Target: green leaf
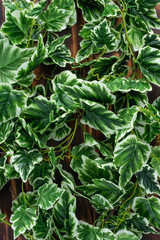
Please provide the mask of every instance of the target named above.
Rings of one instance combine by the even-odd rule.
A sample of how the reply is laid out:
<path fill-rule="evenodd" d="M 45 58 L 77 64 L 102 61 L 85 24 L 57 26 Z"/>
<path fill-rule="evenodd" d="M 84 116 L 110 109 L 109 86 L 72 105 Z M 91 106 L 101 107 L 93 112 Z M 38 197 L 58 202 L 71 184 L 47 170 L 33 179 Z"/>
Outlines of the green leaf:
<path fill-rule="evenodd" d="M 25 193 L 25 198 L 24 196 L 24 193 L 22 192 L 21 192 L 16 199 L 12 201 L 12 206 L 11 210 L 14 212 L 18 209 L 20 205 L 25 207 L 26 209 L 27 205 L 27 203 L 28 201 L 28 203 L 30 206 L 31 207 L 36 209 L 37 205 L 37 198 L 36 194 L 37 196 L 36 192 L 29 192 Z M 26 203 L 26 199 L 27 201 Z"/>
<path fill-rule="evenodd" d="M 160 65 L 159 61 L 160 55 L 160 50 L 147 46 L 143 48 L 142 48 L 138 55 L 137 62 L 139 65 L 141 70 L 144 75 L 148 80 L 156 85 L 160 86 L 160 75 L 159 71 Z"/>
<path fill-rule="evenodd" d="M 33 80 L 35 77 L 33 70 L 37 68 L 43 61 L 45 57 L 47 52 L 45 48 L 43 43 L 43 39 L 41 35 L 40 35 L 38 39 L 38 44 L 36 50 L 32 56 L 30 61 L 28 63 L 24 63 L 19 70 L 17 74 L 16 79 L 20 85 L 27 87 L 32 84 Z"/>
<path fill-rule="evenodd" d="M 126 79 L 127 78 L 121 78 L 117 77 L 117 78 L 109 80 L 106 85 L 108 85 L 107 86 L 111 92 L 115 92 L 120 91 L 125 93 L 126 92 L 135 91 L 143 93 L 147 91 L 151 91 L 152 89 L 151 85 L 148 82 L 148 81 L 142 79 L 138 80 L 134 80 L 130 78 Z"/>
<path fill-rule="evenodd" d="M 35 144 L 34 140 L 27 132 L 23 130 L 24 129 L 20 127 L 20 129 L 19 127 L 16 133 L 16 137 L 15 141 L 20 147 L 30 149 L 28 150 L 32 149 L 34 144 Z"/>
<path fill-rule="evenodd" d="M 51 122 L 53 119 L 54 111 L 56 110 L 56 106 L 54 101 L 51 101 L 44 97 L 39 95 L 38 97 L 34 98 L 34 101 L 25 109 L 24 114 L 25 112 L 26 119 L 28 119 L 31 127 L 34 131 L 39 132 L 42 134 L 44 133 L 49 126 Z"/>
<path fill-rule="evenodd" d="M 69 23 L 70 13 L 71 15 L 70 10 L 62 9 L 55 5 L 54 1 L 52 1 L 48 7 L 47 10 L 39 14 L 39 18 L 43 23 L 44 24 L 44 28 L 48 31 L 58 32 L 64 30 L 67 26 Z"/>
<path fill-rule="evenodd" d="M 117 117 L 118 115 L 119 119 L 123 119 L 125 120 L 125 124 L 126 128 L 124 129 L 120 129 L 116 131 L 116 142 L 120 140 L 121 138 L 125 136 L 125 134 L 129 132 L 134 128 L 134 124 L 136 120 L 139 109 L 137 108 L 139 107 L 133 106 L 130 108 L 122 109 L 119 111 Z"/>
<path fill-rule="evenodd" d="M 149 1 L 151 0 L 137 0 L 137 3 L 141 5 L 142 6 L 146 7 L 147 8 L 153 8 L 159 4 L 160 2 L 159 0 Z"/>
<path fill-rule="evenodd" d="M 84 25 L 84 26 L 79 33 L 79 34 L 83 39 L 80 43 L 81 48 L 78 52 L 76 56 L 76 62 L 79 62 L 88 57 L 92 54 L 95 54 L 99 52 L 101 50 L 97 49 L 97 48 L 91 37 L 91 33 L 93 29 L 94 31 L 95 25 L 96 27 L 99 23 L 99 21 L 95 21 L 97 22 L 90 22 Z"/>
<path fill-rule="evenodd" d="M 111 146 L 108 144 L 95 140 L 91 135 L 86 132 L 84 132 L 84 138 L 85 144 L 91 147 L 94 146 L 96 146 L 99 150 L 103 156 L 109 156 L 107 157 L 111 158 L 113 157 L 113 153 L 112 146 Z"/>
<path fill-rule="evenodd" d="M 16 238 L 21 234 L 23 234 L 26 230 L 30 230 L 36 223 L 37 216 L 36 213 L 36 209 L 32 208 L 25 208 L 24 206 L 20 206 L 20 207 L 16 209 L 16 210 L 12 215 L 10 220 L 12 224 L 12 227 L 14 231 L 14 238 Z"/>
<path fill-rule="evenodd" d="M 26 16 L 26 11 L 14 10 L 16 11 L 11 12 L 7 11 L 6 14 L 6 20 L 3 24 L 1 30 L 3 34 L 10 38 L 13 44 L 19 44 L 23 42 L 27 39 L 29 31 L 33 23 L 33 19 Z"/>
<path fill-rule="evenodd" d="M 37 18 L 39 14 L 43 11 L 47 3 L 47 0 L 41 0 L 40 2 L 36 2 L 35 4 L 35 1 L 33 6 L 32 4 L 32 9 L 30 9 L 27 13 L 27 15 L 33 18 Z"/>
<path fill-rule="evenodd" d="M 102 214 L 106 212 L 107 210 L 112 209 L 113 209 L 113 207 L 110 203 L 106 198 L 99 194 L 95 194 L 90 201 L 92 205 L 93 208 L 95 208 L 97 213 Z"/>
<path fill-rule="evenodd" d="M 20 178 L 20 174 L 17 172 L 16 171 L 14 167 L 9 164 L 5 164 L 5 169 L 4 176 L 8 179 L 16 179 Z"/>
<path fill-rule="evenodd" d="M 24 183 L 25 182 L 26 182 L 28 178 L 29 175 L 34 168 L 34 165 L 39 162 L 42 161 L 42 157 L 39 151 L 35 149 L 32 150 L 28 152 L 24 150 L 17 151 L 13 156 L 11 156 L 10 162 L 14 167 L 17 172 L 19 172 L 20 175 Z"/>
<path fill-rule="evenodd" d="M 40 208 L 46 210 L 51 209 L 54 205 L 60 198 L 64 192 L 64 190 L 60 188 L 58 188 L 56 184 L 52 183 L 48 184 L 46 183 L 38 189 L 38 194 L 39 196 L 38 201 L 37 203 Z"/>
<path fill-rule="evenodd" d="M 61 126 L 55 126 L 55 127 L 52 131 L 49 137 L 49 138 L 54 140 L 56 141 L 60 141 L 70 134 L 71 130 L 71 129 L 66 123 Z"/>
<path fill-rule="evenodd" d="M 147 163 L 151 151 L 150 146 L 151 145 L 138 141 L 135 135 L 131 135 L 116 145 L 114 153 L 114 164 L 119 167 L 120 167 L 119 171 L 120 175 L 120 181 L 119 183 L 121 187 L 124 187 L 134 174 L 140 170 L 141 170 L 145 163 Z"/>
<path fill-rule="evenodd" d="M 147 198 L 139 197 L 135 198 L 133 206 L 133 210 L 137 212 L 140 216 L 147 218 L 150 223 L 151 224 L 156 227 L 159 228 L 160 228 L 160 200 L 157 198 L 153 196 L 149 198 Z"/>
<path fill-rule="evenodd" d="M 145 234 L 154 233 L 154 234 L 158 232 L 151 226 L 149 226 L 149 220 L 148 222 L 147 218 L 143 217 L 138 214 L 132 214 L 130 218 L 128 219 L 127 220 L 127 225 L 130 227 L 132 231 L 137 232 L 143 232 Z"/>
<path fill-rule="evenodd" d="M 143 38 L 145 34 L 146 36 L 146 32 L 144 31 L 139 31 L 139 30 L 132 27 L 128 32 L 128 34 L 129 40 L 133 47 L 134 51 L 139 51 L 139 50 L 144 44 L 144 40 Z"/>
<path fill-rule="evenodd" d="M 8 84 L 6 83 L 11 84 L 16 82 L 16 76 L 22 64 L 29 60 L 33 52 L 33 49 L 22 49 L 14 45 L 10 45 L 7 39 L 1 39 L 0 42 L 0 60 L 1 58 L 0 67 L 0 82 L 3 83 Z"/>
<path fill-rule="evenodd" d="M 1 156 L 0 159 L 0 169 L 5 169 L 5 164 L 7 160 L 7 156 L 5 155 L 3 156 Z"/>
<path fill-rule="evenodd" d="M 79 168 L 77 172 L 78 172 L 78 176 L 80 180 L 83 184 L 86 184 L 93 183 L 93 181 L 94 179 L 105 178 L 109 180 L 110 180 L 111 175 L 109 170 L 108 167 L 109 166 L 99 166 L 97 163 L 96 158 L 95 160 L 91 160 L 91 159 L 87 157 L 82 155 L 82 158 L 83 162 L 81 166 L 81 168 Z"/>
<path fill-rule="evenodd" d="M 103 134 L 107 136 L 109 134 L 114 134 L 116 130 L 122 128 L 122 125 L 123 121 L 116 116 L 113 112 L 108 110 L 103 106 L 97 103 L 87 100 L 86 101 L 82 100 L 81 99 L 82 108 L 84 109 L 84 113 L 82 118 L 81 121 L 82 124 L 87 124 L 88 126 L 97 130 L 100 130 Z"/>
<path fill-rule="evenodd" d="M 108 2 L 107 0 L 107 4 L 104 4 L 105 6 L 104 10 L 102 14 L 103 16 L 110 17 L 118 16 L 118 13 L 120 13 L 120 9 L 119 8 L 114 2 L 109 0 Z"/>
<path fill-rule="evenodd" d="M 105 228 L 103 229 L 96 227 L 93 226 L 82 221 L 80 221 L 80 224 L 79 224 L 77 232 L 78 232 L 78 239 L 81 240 L 87 239 L 90 240 L 90 239 L 95 240 L 115 240 L 115 236 L 114 235 L 110 230 Z"/>
<path fill-rule="evenodd" d="M 85 21 L 89 22 L 93 21 L 97 19 L 99 19 L 99 18 L 101 15 L 104 9 L 103 5 L 98 4 L 96 1 L 89 1 L 79 0 L 77 1 L 78 7 L 82 9 L 82 14 Z"/>
<path fill-rule="evenodd" d="M 0 93 L 1 97 L 0 102 L 0 123 L 5 123 L 9 120 L 19 116 L 20 115 L 22 110 L 26 107 L 27 97 L 22 91 L 14 90 L 8 85 L 6 85 L 2 84 L 4 85 L 0 85 Z"/>
<path fill-rule="evenodd" d="M 151 164 L 154 169 L 158 174 L 159 177 L 160 175 L 160 146 L 156 146 L 152 148 L 152 152 L 151 155 L 152 159 L 151 160 Z"/>
<path fill-rule="evenodd" d="M 145 46 L 149 46 L 153 48 L 159 49 L 160 51 L 160 36 L 156 34 L 151 34 L 149 35 L 150 34 L 146 35 L 145 39 L 144 37 L 145 42 Z"/>
<path fill-rule="evenodd" d="M 134 240 L 139 240 L 139 238 L 134 234 L 130 231 L 126 230 L 121 230 L 117 232 L 116 236 L 116 240 L 129 240 L 127 239 Z"/>
<path fill-rule="evenodd" d="M 97 189 L 96 191 L 97 193 L 102 195 L 103 196 L 112 204 L 116 203 L 123 195 L 124 194 L 124 190 L 120 189 L 120 187 L 115 184 L 114 183 L 103 178 L 101 179 L 94 179 L 93 181 L 95 190 L 96 189 Z"/>
<path fill-rule="evenodd" d="M 104 78 L 106 79 L 109 74 L 110 74 L 113 64 L 117 62 L 118 61 L 118 57 L 114 56 L 112 56 L 108 58 L 103 57 L 105 58 L 100 58 L 96 60 L 96 62 L 92 65 L 91 65 L 90 69 L 91 69 L 88 73 L 87 80 L 89 81 L 97 79 L 98 80 L 102 80 Z"/>
<path fill-rule="evenodd" d="M 66 190 L 56 205 L 53 210 L 54 220 L 56 225 L 60 232 L 64 232 L 68 234 L 66 235 L 72 236 L 74 235 L 77 229 L 78 221 L 75 214 L 76 208 L 76 199 L 71 193 L 69 190 Z"/>
<path fill-rule="evenodd" d="M 81 145 L 78 145 L 74 147 L 73 146 L 72 153 L 72 160 L 70 166 L 71 164 L 71 168 L 75 171 L 79 171 L 77 170 L 81 168 L 81 164 L 83 163 L 82 155 L 86 156 L 91 159 L 96 159 L 98 156 L 98 154 L 93 147 L 88 146 L 84 144 L 79 144 Z"/>
<path fill-rule="evenodd" d="M 94 42 L 96 47 L 100 49 L 105 49 L 113 51 L 116 50 L 116 40 L 115 36 L 112 31 L 111 33 L 111 28 L 109 27 L 106 19 L 104 19 L 100 24 L 95 27 L 94 28 L 91 32 L 91 38 L 93 42 Z"/>
<path fill-rule="evenodd" d="M 157 179 L 157 174 L 155 170 L 154 172 L 154 169 L 148 166 L 144 166 L 146 167 L 143 167 L 142 171 L 141 171 L 136 174 L 137 176 L 139 185 L 144 189 L 145 189 L 145 190 L 147 194 L 155 194 L 155 193 L 159 195 L 160 195 L 160 186 Z"/>
<path fill-rule="evenodd" d="M 1 144 L 6 141 L 13 129 L 15 123 L 12 121 L 9 121 L 5 122 L 1 124 L 0 125 L 0 144 Z"/>
<path fill-rule="evenodd" d="M 46 239 L 51 235 L 53 230 L 52 228 L 52 224 L 53 220 L 52 219 L 52 215 L 47 214 L 47 212 L 44 212 L 40 209 L 39 208 L 38 214 L 38 218 L 37 218 L 35 226 L 33 228 L 33 237 L 37 239 L 45 240 Z"/>

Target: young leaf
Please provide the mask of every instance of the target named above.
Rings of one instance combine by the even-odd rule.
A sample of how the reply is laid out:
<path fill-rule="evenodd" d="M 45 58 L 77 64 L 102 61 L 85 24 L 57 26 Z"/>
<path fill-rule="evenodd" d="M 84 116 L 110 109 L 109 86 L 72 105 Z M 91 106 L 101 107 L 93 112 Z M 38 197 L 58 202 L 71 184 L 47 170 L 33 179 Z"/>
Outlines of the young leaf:
<path fill-rule="evenodd" d="M 15 169 L 20 175 L 24 183 L 25 182 L 26 182 L 28 178 L 29 175 L 34 168 L 34 165 L 42 161 L 42 157 L 39 151 L 35 149 L 32 150 L 28 152 L 24 150 L 21 150 L 17 151 L 13 156 L 12 155 L 10 161 L 12 165 L 13 165 Z"/>
<path fill-rule="evenodd" d="M 36 209 L 32 208 L 26 208 L 23 205 L 16 209 L 16 210 L 12 215 L 10 220 L 12 224 L 12 227 L 14 231 L 14 238 L 16 238 L 21 234 L 23 234 L 26 230 L 30 230 L 36 223 L 37 216 L 36 213 Z"/>
<path fill-rule="evenodd" d="M 53 183 L 51 184 L 52 183 L 48 184 L 46 183 L 38 189 L 38 195 L 39 195 L 37 203 L 40 208 L 46 210 L 51 209 L 54 205 L 60 198 L 64 192 L 66 190 L 57 187 L 57 185 Z"/>
<path fill-rule="evenodd" d="M 121 187 L 124 187 L 134 174 L 140 170 L 141 170 L 145 163 L 147 162 L 151 152 L 149 144 L 143 143 L 137 140 L 137 139 L 135 135 L 131 135 L 129 136 L 121 142 L 116 145 L 114 153 L 114 164 L 119 167 L 121 168 L 119 169 L 120 175 L 120 183 L 119 183 Z"/>
<path fill-rule="evenodd" d="M 135 198 L 133 206 L 133 210 L 138 213 L 139 213 L 140 216 L 145 217 L 147 218 L 150 223 L 151 224 L 156 227 L 159 228 L 160 228 L 160 200 L 157 198 L 153 196 L 149 198 L 147 198 L 139 197 Z"/>

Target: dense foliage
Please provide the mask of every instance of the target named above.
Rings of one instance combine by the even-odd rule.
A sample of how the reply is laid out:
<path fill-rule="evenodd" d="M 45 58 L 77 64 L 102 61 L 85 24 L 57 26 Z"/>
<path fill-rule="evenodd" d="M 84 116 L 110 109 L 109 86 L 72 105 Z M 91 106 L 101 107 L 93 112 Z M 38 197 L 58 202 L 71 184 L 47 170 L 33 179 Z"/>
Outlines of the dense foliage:
<path fill-rule="evenodd" d="M 4 214 L 0 212 L 0 222 L 10 225 L 14 231 L 14 240 L 22 233 L 26 239 L 37 240 L 65 239 L 72 240 L 135 240 L 142 239 L 142 235 L 150 233 L 158 234 L 156 229 L 160 229 L 160 188 L 158 180 L 160 179 L 160 146 L 153 147 L 150 145 L 155 138 L 159 143 L 160 125 L 160 98 L 156 99 L 152 104 L 148 102 L 147 92 L 152 90 L 152 84 L 160 86 L 160 36 L 154 33 L 154 29 L 160 29 L 160 21 L 157 17 L 155 8 L 160 2 L 159 0 L 81 0 L 52 0 L 49 5 L 47 0 L 42 0 L 38 2 L 29 0 L 2 0 L 5 8 L 5 21 L 1 27 L 0 38 L 0 145 L 1 150 L 0 167 L 0 190 L 11 179 L 19 179 L 22 183 L 22 191 L 12 203 L 12 215 L 8 223 Z M 79 33 L 81 37 L 80 49 L 74 59 L 66 45 L 66 39 L 72 37 L 62 30 L 73 27 L 77 20 L 76 6 L 81 9 L 85 23 Z M 93 225 L 78 219 L 76 215 L 76 197 L 80 196 L 88 200 L 97 213 L 97 218 Z M 42 63 L 47 66 L 51 65 L 52 72 L 36 77 L 33 71 Z M 77 131 L 78 126 L 82 129 L 85 142 L 71 148 L 74 139 L 78 138 Z M 100 131 L 103 137 L 103 141 L 95 139 L 86 129 L 86 125 L 93 129 Z M 69 172 L 65 170 L 62 163 L 68 159 L 71 160 Z M 28 181 L 34 191 L 24 192 L 24 184 Z M 84 79 L 82 68 L 88 73 Z M 42 79 L 46 82 L 45 86 L 39 83 Z M 57 67 L 60 74 L 54 74 Z"/>

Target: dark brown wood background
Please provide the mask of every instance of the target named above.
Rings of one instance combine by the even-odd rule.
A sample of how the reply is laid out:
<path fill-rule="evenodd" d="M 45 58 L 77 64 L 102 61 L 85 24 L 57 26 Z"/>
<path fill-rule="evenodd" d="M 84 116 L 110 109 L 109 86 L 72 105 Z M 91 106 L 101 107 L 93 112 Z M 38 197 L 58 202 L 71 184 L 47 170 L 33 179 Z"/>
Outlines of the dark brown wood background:
<path fill-rule="evenodd" d="M 5 220 L 9 221 L 11 215 L 11 211 L 12 201 L 16 198 L 15 195 L 18 195 L 21 191 L 21 181 L 17 180 L 13 180 L 8 182 L 4 188 L 0 192 L 0 208 L 5 215 L 6 213 L 7 219 Z M 70 29 L 64 31 L 63 33 L 70 33 L 71 37 L 66 42 L 72 53 L 72 56 L 75 57 L 77 52 L 80 48 L 79 44 L 81 39 L 78 35 L 78 33 L 81 28 L 81 24 L 85 24 L 82 18 L 81 10 L 77 9 L 77 24 Z M 96 216 L 95 212 L 91 207 L 88 201 L 83 199 L 79 197 L 77 200 L 77 218 L 92 223 L 95 221 Z M 13 233 L 10 227 L 5 224 L 0 224 L 0 240 L 13 240 Z M 49 74 L 52 70 L 52 67 L 47 67 L 41 64 L 35 72 L 38 77 L 41 73 L 45 74 L 45 73 Z M 160 95 L 159 92 L 159 88 L 153 85 L 153 91 L 149 93 L 149 98 L 151 102 Z M 78 127 L 77 136 L 74 140 L 72 146 L 76 145 L 83 142 L 83 135 L 82 131 Z M 143 240 L 160 240 L 160 236 L 150 234 L 143 237 Z M 4 21 L 4 9 L 2 4 L 2 0 L 0 0 L 0 26 Z M 98 139 L 101 139 L 101 135 L 95 131 L 86 126 L 86 130 Z M 69 161 L 66 159 L 64 163 L 64 168 L 71 172 L 69 165 Z M 32 190 L 28 183 L 25 186 L 25 191 Z M 160 4 L 157 8 L 157 14 L 160 19 Z M 16 239 L 19 240 L 24 240 L 23 236 L 21 236 Z M 61 69 L 57 69 L 57 73 L 62 70 Z M 11 193 L 11 188 L 14 192 L 14 194 Z M 160 34 L 160 31 L 155 31 Z"/>

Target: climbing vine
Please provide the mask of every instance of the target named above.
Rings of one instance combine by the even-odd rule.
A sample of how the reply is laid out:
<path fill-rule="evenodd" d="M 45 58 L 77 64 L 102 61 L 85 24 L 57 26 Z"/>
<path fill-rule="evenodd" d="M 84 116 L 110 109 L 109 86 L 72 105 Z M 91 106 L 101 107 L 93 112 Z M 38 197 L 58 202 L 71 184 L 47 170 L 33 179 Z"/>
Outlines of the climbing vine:
<path fill-rule="evenodd" d="M 154 30 L 160 28 L 160 21 L 157 16 L 155 8 L 160 2 L 159 0 L 56 0 L 49 1 L 45 0 L 38 1 L 23 0 L 3 0 L 3 5 L 5 9 L 5 22 L 1 25 L 0 36 L 0 147 L 1 152 L 0 163 L 0 190 L 4 187 L 9 180 L 18 179 L 21 183 L 21 193 L 17 196 L 12 188 L 9 193 L 14 195 L 15 199 L 12 203 L 12 214 L 8 223 L 5 214 L 0 210 L 0 223 L 8 224 L 13 230 L 15 240 L 22 234 L 26 239 L 35 240 L 67 239 L 72 240 L 121 240 L 128 239 L 135 240 L 142 239 L 143 234 L 157 234 L 160 227 L 160 146 L 153 147 L 153 140 L 159 143 L 160 127 L 160 98 L 158 97 L 153 103 L 149 103 L 147 93 L 152 90 L 153 85 L 160 86 L 160 37 Z M 84 22 L 79 33 L 81 40 L 79 50 L 74 60 L 66 44 L 66 40 L 70 41 L 71 35 L 63 31 L 72 27 L 77 21 L 77 9 L 81 10 Z M 76 198 L 80 197 L 87 200 L 96 212 L 96 218 L 93 224 L 78 219 L 76 212 L 77 205 Z M 34 71 L 41 63 L 51 70 L 37 77 Z M 101 135 L 103 140 L 96 139 L 91 133 L 86 126 L 97 131 Z M 79 131 L 83 132 L 84 142 L 75 146 L 75 140 L 79 138 Z M 27 181 L 31 187 L 32 191 L 25 191 L 24 185 Z M 64 168 L 64 162 L 70 162 L 69 171 Z"/>

